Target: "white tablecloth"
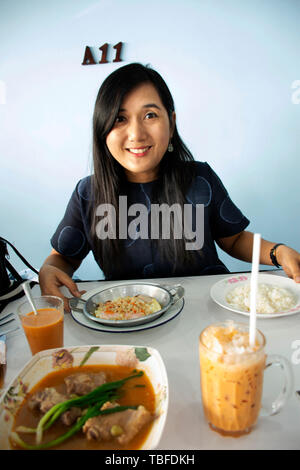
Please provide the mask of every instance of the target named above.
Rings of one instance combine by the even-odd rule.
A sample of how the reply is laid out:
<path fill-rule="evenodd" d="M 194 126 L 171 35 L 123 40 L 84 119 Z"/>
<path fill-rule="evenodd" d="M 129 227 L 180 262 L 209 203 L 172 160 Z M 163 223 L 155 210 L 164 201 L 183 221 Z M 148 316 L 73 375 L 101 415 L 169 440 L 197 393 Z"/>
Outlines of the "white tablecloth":
<path fill-rule="evenodd" d="M 158 448 L 171 450 L 182 449 L 300 449 L 300 403 L 295 394 L 295 390 L 300 390 L 300 364 L 292 364 L 295 382 L 292 396 L 287 405 L 278 415 L 267 417 L 260 417 L 255 429 L 248 435 L 239 438 L 223 437 L 210 429 L 204 418 L 201 401 L 198 350 L 198 337 L 203 328 L 212 323 L 229 319 L 248 323 L 248 317 L 231 312 L 215 304 L 210 297 L 210 287 L 225 275 L 176 278 L 160 280 L 156 278 L 153 282 L 181 283 L 185 290 L 185 305 L 180 315 L 164 325 L 143 331 L 126 333 L 106 333 L 89 329 L 76 323 L 70 314 L 65 314 L 65 346 L 71 346 L 89 344 L 122 344 L 154 347 L 158 349 L 165 363 L 168 375 L 170 396 L 168 416 L 163 435 Z M 300 313 L 292 316 L 272 319 L 257 319 L 257 327 L 265 334 L 267 341 L 266 353 L 283 355 L 291 361 L 295 351 L 292 347 L 294 340 L 300 340 Z M 13 379 L 31 356 L 23 330 L 8 335 L 7 342 L 8 363 L 5 386 Z M 274 399 L 282 384 L 278 366 L 267 370 L 265 374 L 264 396 Z M 79 282 L 79 290 L 90 290 L 100 285 L 105 289 L 105 282 Z M 23 298 L 10 303 L 0 315 L 0 319 L 9 312 L 16 312 L 16 305 L 25 300 Z M 35 295 L 41 294 L 37 284 L 32 290 Z"/>

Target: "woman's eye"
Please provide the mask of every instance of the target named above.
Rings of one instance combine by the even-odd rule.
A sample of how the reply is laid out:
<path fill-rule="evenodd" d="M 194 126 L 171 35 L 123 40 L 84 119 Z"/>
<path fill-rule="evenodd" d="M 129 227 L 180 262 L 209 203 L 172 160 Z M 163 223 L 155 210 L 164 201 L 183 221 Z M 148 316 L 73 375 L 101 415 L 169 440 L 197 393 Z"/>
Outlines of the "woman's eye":
<path fill-rule="evenodd" d="M 120 123 L 124 121 L 125 119 L 125 117 L 123 116 L 117 116 L 116 121 L 115 119 L 115 123 Z"/>
<path fill-rule="evenodd" d="M 147 119 L 151 119 L 157 117 L 157 114 L 153 112 L 150 112 L 146 114 L 145 118 Z"/>

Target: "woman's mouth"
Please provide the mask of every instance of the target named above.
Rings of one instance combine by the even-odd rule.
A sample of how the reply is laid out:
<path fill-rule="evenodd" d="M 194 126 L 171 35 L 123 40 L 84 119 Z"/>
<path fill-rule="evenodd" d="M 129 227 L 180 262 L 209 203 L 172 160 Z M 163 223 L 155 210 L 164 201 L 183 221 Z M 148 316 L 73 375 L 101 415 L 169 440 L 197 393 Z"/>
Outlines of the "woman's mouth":
<path fill-rule="evenodd" d="M 146 155 L 149 150 L 150 150 L 151 146 L 145 146 L 147 147 L 133 148 L 127 148 L 126 150 L 130 152 L 132 154 L 138 157 L 141 157 Z"/>

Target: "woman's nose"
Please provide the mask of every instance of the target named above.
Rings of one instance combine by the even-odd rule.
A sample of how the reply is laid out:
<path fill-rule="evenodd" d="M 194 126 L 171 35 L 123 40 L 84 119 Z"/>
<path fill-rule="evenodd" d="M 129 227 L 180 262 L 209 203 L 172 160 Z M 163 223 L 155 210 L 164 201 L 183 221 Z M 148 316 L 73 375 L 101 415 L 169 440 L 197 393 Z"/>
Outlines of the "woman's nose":
<path fill-rule="evenodd" d="M 136 141 L 141 141 L 145 139 L 145 137 L 146 133 L 143 125 L 140 121 L 136 119 L 137 120 L 133 120 L 129 123 L 128 130 L 128 137 L 129 141 L 133 142 Z"/>

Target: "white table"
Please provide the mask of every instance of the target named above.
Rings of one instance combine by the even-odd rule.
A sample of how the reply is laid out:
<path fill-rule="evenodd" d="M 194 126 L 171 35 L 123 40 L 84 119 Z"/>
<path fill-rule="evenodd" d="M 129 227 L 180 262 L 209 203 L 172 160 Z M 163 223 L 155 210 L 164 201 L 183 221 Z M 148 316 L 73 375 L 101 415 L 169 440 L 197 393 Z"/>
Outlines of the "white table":
<path fill-rule="evenodd" d="M 203 328 L 212 323 L 229 319 L 248 323 L 248 317 L 226 310 L 214 303 L 210 297 L 210 289 L 213 284 L 224 277 L 224 275 L 174 278 L 160 280 L 156 278 L 153 282 L 181 283 L 185 289 L 185 307 L 179 315 L 169 322 L 156 328 L 138 332 L 122 333 L 106 333 L 85 328 L 74 321 L 70 314 L 65 314 L 65 346 L 92 344 L 122 344 L 154 347 L 158 349 L 165 363 L 168 375 L 170 396 L 167 422 L 158 449 L 176 450 L 215 449 L 300 449 L 300 401 L 296 398 L 295 390 L 300 390 L 300 364 L 292 364 L 295 382 L 292 396 L 284 410 L 276 416 L 260 418 L 255 429 L 248 435 L 239 438 L 223 437 L 210 429 L 204 418 L 201 401 L 198 350 L 198 337 Z M 267 340 L 267 353 L 283 355 L 291 361 L 294 350 L 292 346 L 293 341 L 300 340 L 300 314 L 274 319 L 257 319 L 257 327 L 263 331 Z M 23 333 L 20 329 L 18 332 L 9 334 L 7 340 L 8 364 L 5 385 L 9 383 L 32 356 Z M 266 372 L 264 393 L 275 397 L 281 385 L 278 367 L 274 367 Z M 100 285 L 105 289 L 105 282 L 79 282 L 79 290 L 90 290 Z M 6 314 L 14 311 L 23 298 L 9 304 L 1 313 L 0 319 Z M 40 295 L 39 285 L 33 287 L 34 295 Z M 278 270 L 274 275 L 283 273 Z"/>

